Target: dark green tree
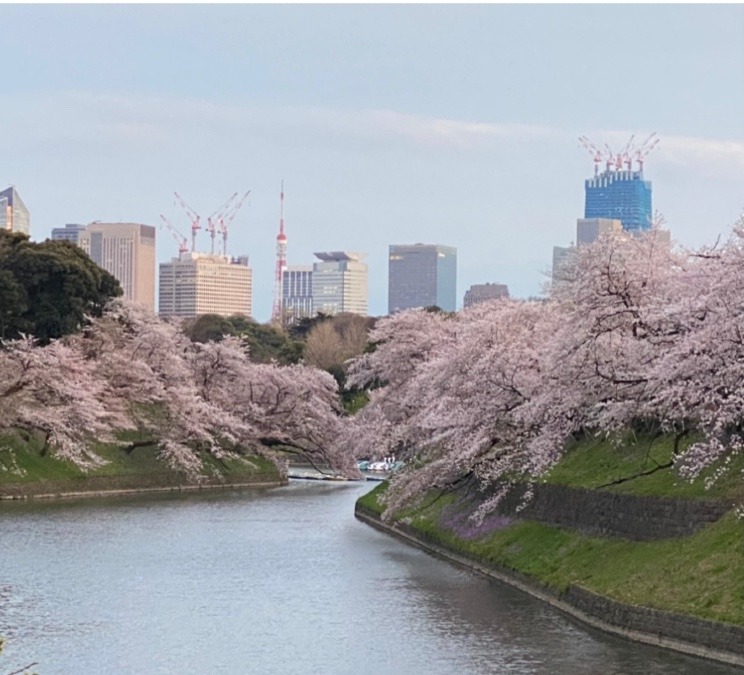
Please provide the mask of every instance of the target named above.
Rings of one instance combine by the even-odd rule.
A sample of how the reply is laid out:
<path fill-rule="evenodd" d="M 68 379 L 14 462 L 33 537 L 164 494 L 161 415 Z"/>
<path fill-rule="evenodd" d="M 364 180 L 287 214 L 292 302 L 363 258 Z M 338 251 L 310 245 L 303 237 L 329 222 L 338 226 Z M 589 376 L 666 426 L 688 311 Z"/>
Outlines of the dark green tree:
<path fill-rule="evenodd" d="M 214 341 L 220 341 L 226 335 L 233 335 L 234 331 L 231 321 L 223 316 L 215 314 L 205 314 L 197 317 L 195 319 L 184 322 L 183 329 L 184 333 L 194 342 L 204 343 Z"/>
<path fill-rule="evenodd" d="M 119 283 L 112 275 L 95 264 L 82 249 L 68 241 L 46 241 L 39 243 L 31 242 L 23 235 L 0 232 L 0 305 L 3 309 L 0 318 L 0 330 L 5 338 L 15 338 L 21 333 L 34 335 L 43 343 L 76 331 L 84 324 L 87 316 L 100 316 L 108 301 L 122 293 Z"/>

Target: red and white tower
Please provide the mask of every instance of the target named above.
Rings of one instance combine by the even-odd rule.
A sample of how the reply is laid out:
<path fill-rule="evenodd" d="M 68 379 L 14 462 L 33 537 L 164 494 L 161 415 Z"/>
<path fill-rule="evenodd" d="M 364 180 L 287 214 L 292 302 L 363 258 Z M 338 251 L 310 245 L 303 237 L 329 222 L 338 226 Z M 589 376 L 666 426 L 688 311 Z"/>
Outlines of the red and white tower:
<path fill-rule="evenodd" d="M 284 230 L 284 222 L 283 207 L 284 203 L 283 180 L 281 184 L 280 201 L 280 210 L 279 233 L 276 239 L 276 257 L 275 280 L 274 293 L 271 320 L 272 323 L 281 324 L 283 311 L 283 273 L 287 265 L 286 261 L 287 245 L 287 237 Z"/>

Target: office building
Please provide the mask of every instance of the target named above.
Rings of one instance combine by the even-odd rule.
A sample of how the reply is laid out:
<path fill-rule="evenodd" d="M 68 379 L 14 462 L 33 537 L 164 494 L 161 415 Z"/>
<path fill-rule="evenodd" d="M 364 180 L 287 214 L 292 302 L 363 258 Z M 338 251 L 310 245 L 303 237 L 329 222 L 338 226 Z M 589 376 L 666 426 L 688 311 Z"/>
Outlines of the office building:
<path fill-rule="evenodd" d="M 413 245 L 390 245 L 389 250 L 388 309 L 389 314 L 407 309 L 436 306 L 445 311 L 456 311 L 456 291 L 457 251 L 455 247 L 438 245 L 415 244 Z"/>
<path fill-rule="evenodd" d="M 239 315 L 250 317 L 252 313 L 252 271 L 248 264 L 247 256 L 232 258 L 228 256 L 193 252 L 159 265 L 159 315 L 166 317 L 176 317 L 191 318 L 205 314 L 216 314 L 224 316 Z"/>
<path fill-rule="evenodd" d="M 600 236 L 611 232 L 616 233 L 622 231 L 623 227 L 620 220 L 604 218 L 586 218 L 582 219 L 577 219 L 577 234 L 576 241 L 578 246 L 590 244 L 596 241 Z"/>
<path fill-rule="evenodd" d="M 367 283 L 368 267 L 362 260 L 367 254 L 341 251 L 319 252 L 313 254 L 321 261 L 313 263 L 312 279 L 313 313 L 335 314 L 346 312 L 367 316 Z"/>
<path fill-rule="evenodd" d="M 154 311 L 155 303 L 156 232 L 154 227 L 135 223 L 106 223 L 96 222 L 88 225 L 79 235 L 79 244 L 92 260 L 115 277 L 119 282 L 123 290 L 125 298 L 138 303 Z"/>
<path fill-rule="evenodd" d="M 81 224 L 67 224 L 62 228 L 53 228 L 51 239 L 54 240 L 63 240 L 70 241 L 75 244 L 80 245 L 80 238 L 82 234 L 86 230 L 86 226 Z"/>
<path fill-rule="evenodd" d="M 495 283 L 487 283 L 485 284 L 476 284 L 471 286 L 465 294 L 464 298 L 463 307 L 467 308 L 484 301 L 499 299 L 509 299 L 509 293 L 507 285 Z"/>
<path fill-rule="evenodd" d="M 282 278 L 282 315 L 283 321 L 290 323 L 302 318 L 313 316 L 313 290 L 312 286 L 313 270 L 312 266 L 288 266 L 283 269 Z"/>
<path fill-rule="evenodd" d="M 19 232 L 28 235 L 30 234 L 30 215 L 29 211 L 20 197 L 15 187 L 12 186 L 0 192 L 0 229 L 15 232 Z"/>
<path fill-rule="evenodd" d="M 566 279 L 567 268 L 571 263 L 576 249 L 573 245 L 568 247 L 553 246 L 552 271 L 552 283 L 555 284 Z"/>
<path fill-rule="evenodd" d="M 645 231 L 652 227 L 652 186 L 650 181 L 644 180 L 642 171 L 608 169 L 585 181 L 585 202 L 584 219 L 609 219 L 621 221 L 623 229 L 627 231 Z"/>

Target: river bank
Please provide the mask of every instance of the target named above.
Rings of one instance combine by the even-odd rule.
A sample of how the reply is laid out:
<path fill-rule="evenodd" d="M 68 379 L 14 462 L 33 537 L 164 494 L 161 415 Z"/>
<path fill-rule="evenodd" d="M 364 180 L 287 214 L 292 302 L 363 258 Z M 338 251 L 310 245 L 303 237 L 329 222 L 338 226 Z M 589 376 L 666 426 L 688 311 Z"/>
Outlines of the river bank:
<path fill-rule="evenodd" d="M 474 490 L 431 495 L 417 506 L 383 522 L 384 505 L 379 500 L 387 486 L 380 486 L 360 499 L 354 512 L 360 520 L 445 558 L 511 584 L 588 624 L 631 639 L 738 666 L 744 666 L 744 521 L 736 517 L 733 506 L 741 501 L 740 482 L 735 475 L 708 491 L 698 482 L 678 481 L 670 471 L 643 474 L 642 461 L 650 452 L 646 443 L 618 450 L 585 441 L 568 454 L 544 482 L 535 486 L 535 496 L 525 509 L 517 511 L 519 495 L 509 499 L 477 525 L 470 517 L 488 495 Z M 656 441 L 652 453 L 657 464 L 664 464 L 668 448 Z M 617 477 L 636 474 L 637 479 L 618 482 Z"/>
<path fill-rule="evenodd" d="M 0 438 L 0 500 L 41 499 L 112 496 L 126 494 L 208 490 L 244 487 L 272 487 L 286 484 L 286 480 L 271 462 L 257 456 L 217 459 L 207 453 L 202 453 L 203 466 L 201 475 L 191 475 L 170 468 L 157 458 L 157 449 L 153 446 L 138 447 L 130 452 L 111 446 L 97 446 L 96 453 L 105 460 L 104 464 L 86 469 L 44 453 L 39 438 L 24 439 L 14 434 L 3 434 Z"/>
<path fill-rule="evenodd" d="M 647 606 L 622 603 L 573 583 L 564 589 L 541 583 L 525 570 L 500 565 L 485 554 L 474 553 L 464 540 L 458 542 L 452 537 L 439 537 L 429 528 L 418 528 L 416 519 L 383 523 L 379 511 L 366 507 L 363 498 L 358 501 L 354 512 L 358 519 L 378 529 L 447 560 L 508 584 L 556 608 L 578 620 L 606 632 L 632 640 L 744 668 L 744 627 L 656 609 Z"/>

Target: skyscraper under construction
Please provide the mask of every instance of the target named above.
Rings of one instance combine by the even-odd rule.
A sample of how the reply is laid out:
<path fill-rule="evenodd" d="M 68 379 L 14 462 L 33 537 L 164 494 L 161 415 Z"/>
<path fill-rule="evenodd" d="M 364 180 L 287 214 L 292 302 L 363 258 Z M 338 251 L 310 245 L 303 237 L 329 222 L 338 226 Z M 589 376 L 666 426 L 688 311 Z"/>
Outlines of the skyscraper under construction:
<path fill-rule="evenodd" d="M 651 182 L 644 179 L 643 168 L 646 157 L 657 145 L 659 141 L 654 132 L 639 146 L 633 146 L 634 135 L 619 153 L 614 153 L 609 146 L 605 144 L 606 152 L 599 151 L 586 137 L 580 137 L 579 141 L 592 156 L 595 166 L 594 176 L 585 181 L 585 200 L 584 219 L 607 219 L 621 221 L 623 230 L 634 232 L 641 232 L 651 229 L 653 222 Z M 599 166 L 604 159 L 605 171 L 600 173 Z M 633 170 L 633 163 L 637 163 L 637 170 Z"/>
<path fill-rule="evenodd" d="M 650 229 L 652 225 L 652 181 L 644 180 L 642 171 L 616 170 L 609 169 L 585 181 L 585 204 L 584 219 L 602 218 L 621 221 L 623 229 L 627 231 L 642 231 Z"/>

